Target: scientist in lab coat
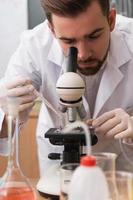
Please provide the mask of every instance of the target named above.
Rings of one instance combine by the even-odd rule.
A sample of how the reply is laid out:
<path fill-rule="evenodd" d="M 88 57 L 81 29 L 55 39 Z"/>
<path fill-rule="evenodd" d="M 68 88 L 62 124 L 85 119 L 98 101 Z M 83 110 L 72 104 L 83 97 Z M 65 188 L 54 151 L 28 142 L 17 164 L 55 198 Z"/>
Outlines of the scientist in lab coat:
<path fill-rule="evenodd" d="M 109 0 L 99 1 L 101 0 L 85 0 L 83 1 L 79 0 L 75 1 L 71 0 L 42 0 L 42 5 L 45 11 L 47 18 L 44 22 L 36 27 L 32 30 L 28 30 L 24 32 L 21 38 L 21 43 L 9 63 L 8 68 L 2 81 L 8 89 L 8 95 L 17 96 L 21 96 L 20 115 L 20 127 L 27 120 L 28 114 L 32 107 L 37 96 L 35 91 L 40 91 L 50 104 L 57 110 L 59 106 L 59 98 L 56 92 L 56 83 L 58 79 L 66 70 L 66 53 L 68 48 L 72 46 L 76 47 L 78 51 L 78 72 L 85 82 L 85 92 L 83 98 L 83 102 L 87 115 L 86 119 L 94 118 L 92 125 L 95 129 L 99 141 L 93 148 L 93 152 L 98 151 L 113 152 L 118 155 L 116 164 L 118 169 L 133 171 L 133 167 L 125 160 L 120 148 L 118 139 L 122 137 L 124 148 L 128 155 L 129 159 L 133 160 L 133 146 L 132 142 L 133 136 L 133 93 L 132 89 L 133 77 L 133 19 L 120 16 L 116 17 L 116 13 L 115 9 L 109 9 Z M 48 159 L 49 152 L 61 152 L 63 147 L 54 146 L 50 144 L 49 140 L 44 138 L 44 134 L 50 127 L 59 127 L 60 122 L 56 114 L 43 103 L 42 104 L 38 121 L 37 134 L 38 151 L 41 175 L 45 175 L 50 167 L 54 162 L 59 164 L 59 161 L 52 161 Z M 6 129 L 5 114 L 1 111 L 1 116 L 0 121 L 1 127 L 0 152 L 7 153 L 5 135 Z"/>

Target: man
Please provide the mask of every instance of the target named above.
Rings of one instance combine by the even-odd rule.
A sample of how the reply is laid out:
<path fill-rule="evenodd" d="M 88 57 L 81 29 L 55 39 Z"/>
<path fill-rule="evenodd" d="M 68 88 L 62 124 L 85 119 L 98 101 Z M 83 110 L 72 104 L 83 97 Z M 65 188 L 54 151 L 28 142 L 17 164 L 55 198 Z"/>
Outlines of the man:
<path fill-rule="evenodd" d="M 68 0 L 42 0 L 42 5 L 46 13 L 47 20 L 32 30 L 27 31 L 23 34 L 20 46 L 12 57 L 5 75 L 5 84 L 8 89 L 8 95 L 17 96 L 21 96 L 20 115 L 21 124 L 23 124 L 28 114 L 32 107 L 37 96 L 36 90 L 41 90 L 42 94 L 57 111 L 59 104 L 59 98 L 56 92 L 56 83 L 61 74 L 65 72 L 66 66 L 66 56 L 68 48 L 72 46 L 76 47 L 78 51 L 78 72 L 85 81 L 85 92 L 83 101 L 87 114 L 88 119 L 93 118 L 93 124 L 99 140 L 98 144 L 93 147 L 94 151 L 116 152 L 118 156 L 117 161 L 117 169 L 133 171 L 132 166 L 127 163 L 124 158 L 120 148 L 118 139 L 121 138 L 127 141 L 123 144 L 130 159 L 133 150 L 132 143 L 128 143 L 133 137 L 133 125 L 131 113 L 133 106 L 133 94 L 131 90 L 131 86 L 133 78 L 133 50 L 132 46 L 133 38 L 133 33 L 123 29 L 124 25 L 118 25 L 119 29 L 115 28 L 116 13 L 115 9 L 109 9 L 109 0 Z M 56 147 L 49 143 L 48 139 L 44 139 L 44 134 L 50 127 L 59 127 L 60 123 L 59 119 L 55 113 L 53 112 L 43 103 L 41 108 L 37 130 L 37 136 L 40 167 L 40 173 L 45 176 L 49 167 L 55 162 L 48 159 L 49 152 L 61 152 L 62 147 Z M 133 24 L 133 20 L 127 20 L 128 28 Z M 1 138 L 5 135 L 3 126 L 1 130 Z M 10 77 L 14 80 L 7 81 Z M 3 144 L 2 138 L 1 145 Z"/>

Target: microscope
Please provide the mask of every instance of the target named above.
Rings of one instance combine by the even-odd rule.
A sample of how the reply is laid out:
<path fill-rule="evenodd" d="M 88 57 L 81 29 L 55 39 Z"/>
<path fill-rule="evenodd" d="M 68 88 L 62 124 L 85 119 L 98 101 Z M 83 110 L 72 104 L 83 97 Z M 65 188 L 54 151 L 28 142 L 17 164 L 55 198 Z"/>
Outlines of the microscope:
<path fill-rule="evenodd" d="M 77 50 L 74 46 L 69 48 L 68 58 L 67 71 L 62 75 L 59 78 L 56 85 L 56 90 L 59 97 L 60 112 L 67 113 L 67 120 L 68 124 L 74 122 L 78 120 L 84 120 L 86 116 L 86 112 L 83 105 L 82 99 L 85 89 L 85 84 L 83 80 L 80 75 L 76 73 L 77 71 Z M 81 127 L 77 127 L 70 132 L 64 133 L 63 129 L 55 128 L 51 128 L 46 132 L 44 138 L 48 138 L 51 144 L 59 146 L 63 146 L 63 153 L 57 153 L 53 152 L 48 155 L 48 158 L 52 160 L 60 160 L 60 165 L 69 163 L 80 163 L 80 157 L 84 155 L 83 148 L 86 144 L 84 132 Z M 60 189 L 59 170 L 59 166 L 55 169 L 54 167 L 53 171 L 50 171 L 51 183 L 49 182 L 50 178 L 46 178 L 42 179 L 38 182 L 37 187 L 38 191 L 44 196 L 49 198 L 53 200 L 58 200 L 59 198 Z M 95 145 L 98 141 L 97 137 L 94 133 L 94 130 L 90 125 L 89 129 L 91 137 L 91 145 Z M 51 184 L 55 185 L 52 190 Z"/>

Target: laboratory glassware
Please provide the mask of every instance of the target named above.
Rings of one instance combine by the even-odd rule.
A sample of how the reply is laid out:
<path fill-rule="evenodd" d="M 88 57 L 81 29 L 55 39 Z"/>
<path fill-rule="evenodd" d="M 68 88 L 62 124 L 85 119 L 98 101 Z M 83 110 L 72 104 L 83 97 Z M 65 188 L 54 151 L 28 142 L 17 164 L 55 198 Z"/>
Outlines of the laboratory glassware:
<path fill-rule="evenodd" d="M 11 97 L 6 99 L 7 109 L 7 115 L 8 135 L 8 145 L 9 151 L 7 167 L 6 171 L 0 181 L 0 200 L 36 200 L 36 193 L 29 180 L 22 172 L 19 163 L 18 141 L 19 133 L 19 119 L 18 114 L 19 106 L 19 102 L 18 98 L 12 98 Z"/>

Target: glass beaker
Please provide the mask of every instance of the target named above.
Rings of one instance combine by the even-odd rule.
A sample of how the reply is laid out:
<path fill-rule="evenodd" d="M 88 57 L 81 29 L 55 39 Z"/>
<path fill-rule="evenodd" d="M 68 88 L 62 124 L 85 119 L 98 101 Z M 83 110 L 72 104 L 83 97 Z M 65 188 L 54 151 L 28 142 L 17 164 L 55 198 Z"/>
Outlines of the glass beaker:
<path fill-rule="evenodd" d="M 118 195 L 117 190 L 115 178 L 116 165 L 116 161 L 117 155 L 115 153 L 105 152 L 96 152 L 98 153 L 93 153 L 93 155 L 96 159 L 96 162 L 98 166 L 102 169 L 105 175 L 106 176 L 109 172 L 110 176 L 110 181 L 107 180 L 108 184 L 109 192 L 110 196 L 109 198 L 110 200 L 117 200 Z M 114 198 L 112 199 L 112 195 Z"/>
<path fill-rule="evenodd" d="M 74 171 L 79 165 L 79 163 L 67 163 L 69 164 L 65 164 L 61 165 L 60 170 L 60 200 L 68 200 L 68 192 L 70 183 L 72 176 L 72 175 Z"/>
<path fill-rule="evenodd" d="M 19 165 L 19 161 L 18 156 L 19 158 L 18 146 L 19 126 L 18 109 L 19 111 L 19 102 L 18 98 L 10 97 L 11 98 L 7 98 L 7 115 L 8 135 L 8 145 L 9 151 L 7 168 L 5 173 L 1 180 L 0 185 L 0 200 L 28 200 L 28 199 L 32 200 L 36 200 L 36 196 L 35 192 L 28 179 L 23 174 L 21 170 Z"/>
<path fill-rule="evenodd" d="M 96 159 L 96 162 L 97 164 L 104 172 L 109 171 L 114 172 L 116 169 L 116 161 L 117 155 L 115 153 L 105 152 L 97 152 L 93 153 L 93 155 Z"/>
<path fill-rule="evenodd" d="M 113 197 L 114 193 L 111 189 L 112 189 L 114 188 L 110 188 L 110 193 L 111 191 L 111 198 L 109 199 L 114 200 L 114 199 L 119 200 L 132 200 L 133 198 L 133 174 L 129 172 L 123 171 L 116 171 L 115 173 L 114 180 L 116 185 L 117 193 L 117 199 L 115 195 Z M 109 184 L 110 186 L 112 183 L 112 176 L 110 172 L 108 172 L 107 174 L 106 172 L 106 177 Z"/>

